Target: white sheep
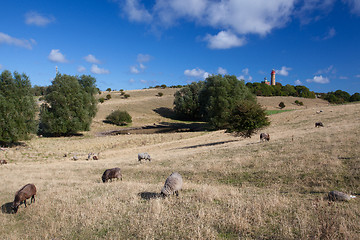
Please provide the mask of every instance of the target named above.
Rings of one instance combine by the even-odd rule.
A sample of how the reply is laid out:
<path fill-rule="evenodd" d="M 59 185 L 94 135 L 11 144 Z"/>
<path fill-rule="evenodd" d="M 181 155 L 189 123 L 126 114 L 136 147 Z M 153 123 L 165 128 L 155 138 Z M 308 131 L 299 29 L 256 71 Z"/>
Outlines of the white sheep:
<path fill-rule="evenodd" d="M 164 186 L 161 190 L 161 194 L 164 198 L 165 197 L 175 193 L 177 197 L 179 195 L 178 191 L 182 189 L 183 181 L 182 176 L 177 172 L 173 172 L 166 180 Z"/>

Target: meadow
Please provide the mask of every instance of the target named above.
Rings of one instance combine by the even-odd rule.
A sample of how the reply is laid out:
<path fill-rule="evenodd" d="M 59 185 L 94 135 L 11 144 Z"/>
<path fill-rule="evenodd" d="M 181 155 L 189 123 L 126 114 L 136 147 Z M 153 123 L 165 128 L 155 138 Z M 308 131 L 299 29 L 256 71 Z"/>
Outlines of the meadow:
<path fill-rule="evenodd" d="M 258 134 L 246 139 L 221 131 L 196 131 L 171 133 L 108 135 L 102 133 L 124 128 L 102 122 L 108 114 L 117 109 L 127 110 L 133 118 L 132 127 L 178 122 L 171 111 L 175 89 L 145 89 L 127 91 L 131 98 L 123 99 L 119 92 L 111 92 L 112 98 L 99 105 L 98 110 L 90 131 L 78 136 L 50 138 L 35 137 L 11 148 L 4 148 L 0 152 L 0 159 L 6 159 L 8 164 L 0 166 L 0 202 L 2 209 L 0 216 L 0 239 L 360 239 L 360 152 L 359 148 L 360 140 L 360 104 L 330 105 L 321 99 L 305 99 L 289 97 L 258 97 L 258 102 L 268 110 L 279 110 L 278 105 L 282 100 L 286 106 L 283 110 L 292 110 L 270 115 L 271 125 L 261 131 L 270 133 L 271 138 L 269 142 L 260 143 Z M 21 205 L 17 214 L 9 214 L 9 207 L 17 190 L 27 183 L 34 183 L 37 188 L 36 202 L 25 207 Z M 164 199 L 157 197 L 166 179 L 175 170 L 183 176 L 184 184 L 179 197 L 173 196 Z M 101 176 L 106 168 L 121 167 L 124 180 L 102 183 Z M 332 189 L 359 196 L 348 202 L 329 202 L 326 197 Z M 138 162 L 137 157 L 138 152 L 148 152 L 152 158 L 151 162 Z M 100 153 L 100 160 L 86 160 L 89 152 Z M 317 121 L 323 122 L 324 128 L 314 128 Z M 303 100 L 304 106 L 294 105 L 295 100 Z M 72 159 L 74 154 L 78 157 L 77 162 Z M 163 93 L 162 97 L 157 96 L 159 91 Z M 109 94 L 105 91 L 100 97 Z"/>

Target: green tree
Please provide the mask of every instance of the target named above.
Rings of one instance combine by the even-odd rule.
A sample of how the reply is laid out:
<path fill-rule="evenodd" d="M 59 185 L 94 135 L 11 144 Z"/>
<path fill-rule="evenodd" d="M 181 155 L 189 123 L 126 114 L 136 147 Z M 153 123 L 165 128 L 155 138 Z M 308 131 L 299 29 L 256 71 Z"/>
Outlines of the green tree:
<path fill-rule="evenodd" d="M 16 72 L 12 75 L 10 71 L 4 70 L 0 76 L 0 142 L 4 144 L 12 143 L 29 138 L 31 133 L 35 132 L 36 126 L 35 119 L 36 105 L 33 96 L 30 80 L 25 74 L 20 74 Z"/>
<path fill-rule="evenodd" d="M 350 102 L 360 101 L 360 93 L 353 93 L 355 94 L 351 95 L 350 100 Z"/>
<path fill-rule="evenodd" d="M 210 125 L 216 129 L 221 129 L 226 127 L 228 123 L 228 120 L 231 115 L 233 110 L 238 103 L 244 100 L 256 101 L 254 96 L 251 92 L 245 85 L 244 81 L 240 81 L 234 76 L 227 75 L 223 76 L 219 75 L 213 75 L 207 78 L 204 86 L 199 95 L 200 109 L 201 114 L 204 116 L 204 120 L 208 121 Z"/>
<path fill-rule="evenodd" d="M 107 100 L 110 100 L 111 98 L 111 94 L 107 94 L 106 97 Z"/>
<path fill-rule="evenodd" d="M 182 119 L 191 120 L 201 120 L 202 116 L 200 113 L 200 111 L 199 94 L 204 85 L 204 81 L 200 81 L 198 82 L 194 82 L 190 84 L 185 86 L 179 90 L 174 94 L 175 99 L 174 100 L 174 110 L 178 117 Z"/>
<path fill-rule="evenodd" d="M 259 104 L 252 100 L 244 100 L 237 103 L 230 116 L 228 121 L 227 130 L 229 132 L 234 132 L 241 136 L 246 137 L 250 137 L 260 129 L 270 124 L 270 122 L 266 115 L 265 111 Z"/>
<path fill-rule="evenodd" d="M 111 92 L 113 90 L 111 88 L 107 88 L 106 91 Z"/>
<path fill-rule="evenodd" d="M 39 132 L 46 136 L 56 136 L 71 135 L 81 131 L 88 131 L 92 120 L 96 113 L 96 109 L 97 102 L 94 96 L 97 91 L 95 84 L 96 81 L 94 77 L 84 75 L 80 77 L 63 74 L 57 74 L 55 78 L 52 82 L 52 85 L 48 87 L 47 91 L 44 97 L 45 103 L 41 105 L 40 114 L 40 119 Z"/>

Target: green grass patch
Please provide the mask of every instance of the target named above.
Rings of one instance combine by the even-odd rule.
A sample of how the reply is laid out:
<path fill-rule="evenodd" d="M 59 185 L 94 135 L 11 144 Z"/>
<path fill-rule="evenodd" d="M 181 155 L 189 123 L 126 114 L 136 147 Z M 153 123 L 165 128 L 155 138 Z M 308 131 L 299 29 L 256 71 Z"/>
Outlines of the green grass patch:
<path fill-rule="evenodd" d="M 289 110 L 267 110 L 265 111 L 267 115 L 271 115 L 280 113 L 284 112 L 293 111 L 293 109 Z"/>

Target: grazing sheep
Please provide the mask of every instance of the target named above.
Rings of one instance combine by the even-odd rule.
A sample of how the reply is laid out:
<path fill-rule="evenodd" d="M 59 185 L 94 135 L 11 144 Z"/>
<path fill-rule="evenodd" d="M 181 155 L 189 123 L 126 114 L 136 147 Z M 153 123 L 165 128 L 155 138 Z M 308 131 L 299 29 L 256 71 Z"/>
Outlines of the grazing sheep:
<path fill-rule="evenodd" d="M 97 155 L 91 152 L 88 154 L 87 160 L 93 159 L 94 160 L 99 160 L 100 156 L 99 158 L 100 153 L 97 154 Z"/>
<path fill-rule="evenodd" d="M 111 168 L 113 169 L 109 169 L 105 170 L 102 176 L 102 180 L 104 183 L 111 179 L 116 178 L 122 180 L 122 176 L 120 168 Z"/>
<path fill-rule="evenodd" d="M 261 133 L 260 136 L 260 140 L 261 142 L 265 141 L 269 141 L 270 139 L 270 135 L 267 133 Z"/>
<path fill-rule="evenodd" d="M 178 191 L 182 189 L 183 182 L 182 178 L 180 174 L 176 172 L 173 172 L 166 180 L 164 186 L 161 190 L 161 195 L 164 197 L 168 196 L 175 193 L 177 197 L 179 194 L 179 192 Z"/>
<path fill-rule="evenodd" d="M 151 158 L 149 154 L 145 152 L 146 153 L 138 153 L 138 161 L 142 162 L 141 161 L 142 159 L 146 160 L 151 161 Z"/>
<path fill-rule="evenodd" d="M 324 127 L 323 123 L 321 122 L 316 122 L 315 125 L 315 127 Z"/>
<path fill-rule="evenodd" d="M 77 155 L 74 155 L 72 159 L 75 161 L 78 160 L 78 159 Z"/>
<path fill-rule="evenodd" d="M 0 165 L 5 164 L 7 164 L 7 161 L 5 160 L 0 160 Z"/>
<path fill-rule="evenodd" d="M 331 191 L 328 193 L 328 197 L 330 201 L 348 201 L 353 198 L 356 198 L 356 196 L 346 194 L 342 192 L 336 191 Z"/>
<path fill-rule="evenodd" d="M 20 189 L 20 190 L 16 192 L 14 200 L 12 206 L 12 208 L 15 214 L 18 210 L 18 208 L 21 203 L 24 202 L 26 208 L 26 199 L 30 198 L 31 196 L 31 204 L 34 200 L 35 203 L 36 188 L 34 184 L 28 184 L 24 186 Z"/>

